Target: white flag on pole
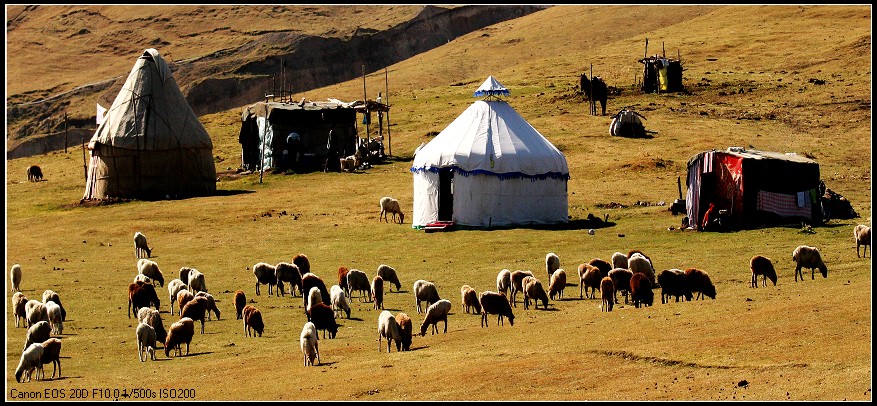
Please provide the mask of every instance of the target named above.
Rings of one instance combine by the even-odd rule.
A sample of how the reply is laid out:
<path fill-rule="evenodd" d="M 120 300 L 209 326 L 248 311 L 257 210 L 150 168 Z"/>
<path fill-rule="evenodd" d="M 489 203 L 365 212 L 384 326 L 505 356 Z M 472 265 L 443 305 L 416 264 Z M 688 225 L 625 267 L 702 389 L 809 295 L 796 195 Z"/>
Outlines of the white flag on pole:
<path fill-rule="evenodd" d="M 104 121 L 107 109 L 103 107 L 99 104 L 96 104 L 97 108 L 96 119 L 96 124 L 99 125 Z"/>

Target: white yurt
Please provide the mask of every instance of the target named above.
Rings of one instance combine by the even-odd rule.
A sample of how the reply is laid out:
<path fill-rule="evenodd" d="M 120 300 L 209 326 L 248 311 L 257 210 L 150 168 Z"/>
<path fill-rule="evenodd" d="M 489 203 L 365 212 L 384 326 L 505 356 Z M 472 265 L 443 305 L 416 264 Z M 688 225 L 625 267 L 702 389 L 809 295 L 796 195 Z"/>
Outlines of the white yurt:
<path fill-rule="evenodd" d="M 509 96 L 509 91 L 491 76 L 474 93 L 475 97 L 485 97 L 471 105 L 431 141 L 416 152 L 411 170 L 413 174 L 413 228 L 423 228 L 433 222 L 452 222 L 460 226 L 482 227 L 568 223 L 567 183 L 569 178 L 568 162 L 561 152 L 499 96 Z"/>

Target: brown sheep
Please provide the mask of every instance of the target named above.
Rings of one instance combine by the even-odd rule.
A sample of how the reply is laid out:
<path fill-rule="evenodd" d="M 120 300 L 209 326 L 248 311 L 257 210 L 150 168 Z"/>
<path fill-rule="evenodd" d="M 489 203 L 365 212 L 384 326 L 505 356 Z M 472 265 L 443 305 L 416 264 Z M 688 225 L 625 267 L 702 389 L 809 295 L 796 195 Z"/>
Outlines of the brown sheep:
<path fill-rule="evenodd" d="M 767 279 L 771 280 L 774 286 L 776 286 L 777 280 L 777 274 L 771 260 L 768 258 L 761 255 L 757 255 L 752 257 L 750 261 L 751 279 L 751 288 L 758 288 L 758 282 L 757 280 L 758 276 L 762 276 L 762 285 L 766 287 L 766 281 Z"/>
<path fill-rule="evenodd" d="M 284 262 L 279 262 L 275 267 L 275 272 L 277 291 L 281 296 L 285 296 L 285 289 L 284 282 L 289 282 L 290 286 L 290 295 L 295 296 L 296 289 L 301 293 L 302 286 L 301 275 L 299 269 L 295 264 Z"/>
<path fill-rule="evenodd" d="M 613 306 L 615 301 L 615 291 L 613 282 L 611 278 L 607 276 L 603 278 L 600 283 L 600 289 L 602 302 L 601 307 L 601 312 L 605 311 L 608 312 L 612 311 Z"/>
<path fill-rule="evenodd" d="M 177 294 L 177 300 L 179 307 L 181 313 L 185 305 L 194 298 L 194 294 L 186 289 L 181 289 Z"/>
<path fill-rule="evenodd" d="M 871 227 L 861 224 L 855 226 L 854 231 L 854 237 L 856 241 L 857 245 L 857 257 L 859 257 L 859 247 L 864 246 L 863 252 L 861 257 L 865 257 L 868 247 L 871 246 Z"/>
<path fill-rule="evenodd" d="M 187 317 L 193 320 L 197 320 L 201 322 L 201 333 L 204 334 L 204 325 L 206 320 L 206 316 L 209 306 L 208 299 L 202 296 L 195 296 L 194 298 L 187 302 L 185 306 L 181 310 L 181 318 Z"/>
<path fill-rule="evenodd" d="M 601 278 L 608 276 L 608 273 L 613 269 L 611 264 L 607 261 L 599 258 L 594 258 L 587 263 L 590 265 L 596 267 L 600 270 Z"/>
<path fill-rule="evenodd" d="M 548 301 L 548 297 L 540 281 L 533 276 L 526 276 L 522 282 L 522 289 L 524 293 L 524 308 L 526 311 L 529 307 L 529 303 L 531 299 L 534 301 L 534 306 L 537 310 L 539 300 L 542 300 L 544 310 L 547 310 Z"/>
<path fill-rule="evenodd" d="M 264 324 L 261 313 L 255 306 L 248 305 L 243 308 L 244 327 L 245 327 L 246 336 L 250 336 L 250 329 L 254 330 L 252 336 L 255 337 L 257 332 L 260 338 L 264 330 Z"/>
<path fill-rule="evenodd" d="M 245 293 L 241 290 L 237 290 L 234 295 L 234 300 L 236 312 L 236 319 L 239 320 L 243 318 L 242 311 L 246 304 L 246 298 Z"/>
<path fill-rule="evenodd" d="M 303 278 L 305 274 L 310 273 L 311 269 L 310 263 L 308 258 L 304 253 L 299 253 L 292 258 L 292 263 L 299 267 L 300 274 Z M 307 291 L 306 289 L 302 292 Z"/>
<path fill-rule="evenodd" d="M 338 284 L 344 291 L 349 297 L 349 293 L 348 289 L 347 276 L 350 270 L 350 269 L 344 266 L 340 266 L 338 270 Z"/>
<path fill-rule="evenodd" d="M 525 277 L 530 276 L 534 276 L 532 272 L 528 271 L 517 270 L 511 273 L 511 294 L 510 303 L 516 308 L 516 296 L 517 292 L 522 291 L 522 282 Z"/>
<path fill-rule="evenodd" d="M 716 290 L 707 273 L 701 270 L 694 268 L 689 268 L 684 271 L 687 284 L 692 293 L 697 292 L 698 294 L 697 299 L 701 299 L 705 296 L 715 299 L 716 295 Z"/>
<path fill-rule="evenodd" d="M 674 296 L 679 303 L 679 297 L 684 297 L 684 300 L 692 301 L 692 295 L 691 291 L 688 287 L 684 274 L 684 272 L 678 269 L 663 270 L 658 276 L 657 280 L 661 288 L 661 304 L 669 303 L 670 296 Z"/>
<path fill-rule="evenodd" d="M 335 319 L 335 312 L 330 306 L 324 303 L 316 303 L 311 307 L 310 320 L 315 326 L 318 332 L 322 330 L 323 332 L 323 338 L 326 338 L 326 334 L 328 330 L 329 338 L 335 338 L 338 330 L 338 325 Z"/>
<path fill-rule="evenodd" d="M 498 324 L 503 324 L 503 317 L 508 318 L 509 322 L 513 326 L 515 316 L 514 315 L 509 301 L 504 294 L 490 291 L 486 291 L 479 294 L 479 299 L 482 309 L 481 326 L 484 327 L 488 325 L 488 314 L 498 314 Z"/>
<path fill-rule="evenodd" d="M 372 296 L 374 300 L 373 308 L 377 310 L 383 310 L 383 279 L 380 275 L 376 275 L 372 280 L 371 289 Z"/>
<path fill-rule="evenodd" d="M 380 264 L 377 270 L 377 274 L 382 277 L 385 283 L 391 284 L 395 286 L 398 293 L 401 288 L 401 284 L 396 273 L 395 269 L 390 266 L 385 264 Z"/>
<path fill-rule="evenodd" d="M 167 337 L 165 344 L 165 353 L 166 357 L 170 357 L 170 351 L 175 349 L 176 350 L 175 354 L 182 356 L 181 344 L 185 343 L 187 346 L 186 354 L 188 357 L 190 344 L 194 335 L 194 321 L 189 318 L 183 318 L 171 325 Z"/>
<path fill-rule="evenodd" d="M 461 296 L 462 306 L 464 310 L 467 314 L 470 313 L 470 307 L 473 314 L 481 314 L 481 306 L 478 299 L 478 295 L 475 289 L 467 284 L 461 287 Z"/>
<path fill-rule="evenodd" d="M 622 292 L 626 305 L 628 302 L 628 296 L 630 288 L 630 280 L 633 274 L 630 270 L 623 268 L 616 268 L 609 272 L 610 279 L 612 280 L 615 287 L 615 293 Z M 618 304 L 617 295 L 615 295 L 614 303 Z"/>
<path fill-rule="evenodd" d="M 596 298 L 596 290 L 600 288 L 600 284 L 603 277 L 599 268 L 589 264 L 583 264 L 579 267 L 582 271 L 580 274 L 580 298 L 583 298 L 583 291 L 585 294 L 589 293 L 585 290 L 590 288 L 590 293 L 589 298 Z"/>
<path fill-rule="evenodd" d="M 630 280 L 631 298 L 636 308 L 639 308 L 641 304 L 644 306 L 652 306 L 654 297 L 654 294 L 652 290 L 652 285 L 647 276 L 641 273 L 634 273 Z"/>
<path fill-rule="evenodd" d="M 53 372 L 52 377 L 54 380 L 56 371 L 57 371 L 58 378 L 61 378 L 61 371 L 60 354 L 62 342 L 57 338 L 50 338 L 42 343 L 44 349 L 41 358 L 41 362 L 43 365 L 51 363 L 53 364 Z"/>
<path fill-rule="evenodd" d="M 322 303 L 331 303 L 331 298 L 324 282 L 320 277 L 312 273 L 306 273 L 302 279 L 302 292 L 310 292 L 311 288 L 316 287 L 319 289 Z M 307 308 L 308 296 L 303 294 L 303 307 Z"/>
<path fill-rule="evenodd" d="M 409 351 L 413 336 L 413 324 L 409 316 L 403 312 L 399 312 L 395 317 L 398 327 L 400 335 L 401 347 L 401 351 Z"/>
<path fill-rule="evenodd" d="M 558 269 L 551 275 L 549 285 L 549 298 L 554 301 L 556 296 L 559 300 L 559 298 L 563 297 L 563 293 L 566 285 L 566 272 L 562 269 Z"/>
<path fill-rule="evenodd" d="M 154 305 L 156 309 L 160 309 L 160 301 L 153 285 L 140 282 L 129 284 L 128 293 L 129 300 L 128 313 L 128 317 L 131 318 L 131 314 L 132 306 L 136 316 L 141 307 L 150 307 L 150 305 Z"/>

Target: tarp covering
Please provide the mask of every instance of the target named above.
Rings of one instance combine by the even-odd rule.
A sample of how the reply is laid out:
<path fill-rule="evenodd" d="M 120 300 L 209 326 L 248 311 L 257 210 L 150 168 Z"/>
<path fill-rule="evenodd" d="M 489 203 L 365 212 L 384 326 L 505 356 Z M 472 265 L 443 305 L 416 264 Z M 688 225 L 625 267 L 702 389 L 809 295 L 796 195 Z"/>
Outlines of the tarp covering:
<path fill-rule="evenodd" d="M 163 198 L 214 194 L 216 187 L 216 173 L 212 153 L 212 141 L 178 87 L 167 64 L 157 50 L 149 48 L 137 59 L 123 86 L 88 145 L 91 157 L 83 199 L 101 199 L 111 197 L 136 198 Z"/>

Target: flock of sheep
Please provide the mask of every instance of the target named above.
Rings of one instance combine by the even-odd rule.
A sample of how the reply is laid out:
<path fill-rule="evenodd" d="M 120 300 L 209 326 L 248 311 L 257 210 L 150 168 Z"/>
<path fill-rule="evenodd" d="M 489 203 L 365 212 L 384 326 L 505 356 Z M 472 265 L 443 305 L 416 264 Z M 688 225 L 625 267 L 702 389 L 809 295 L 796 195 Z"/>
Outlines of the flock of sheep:
<path fill-rule="evenodd" d="M 362 302 L 371 302 L 374 310 L 381 310 L 377 322 L 379 352 L 385 339 L 388 353 L 395 342 L 396 351 L 409 351 L 414 333 L 411 317 L 402 311 L 394 315 L 383 308 L 384 289 L 400 291 L 402 285 L 395 268 L 382 263 L 371 280 L 362 270 L 339 267 L 336 284 L 327 289 L 325 281 L 312 272 L 309 259 L 303 254 L 298 254 L 290 261 L 273 265 L 261 261 L 253 266 L 255 295 L 261 295 L 260 285 L 268 285 L 268 295 L 275 287 L 277 296 L 285 296 L 288 282 L 290 296 L 301 295 L 307 319 L 300 333 L 300 345 L 305 366 L 320 364 L 319 331 L 333 339 L 338 333 L 337 317 L 350 317 L 354 295 Z M 164 344 L 165 357 L 182 356 L 182 345 L 186 343 L 186 356 L 195 334 L 195 320 L 200 322 L 200 333 L 205 333 L 205 321 L 221 317 L 214 297 L 208 292 L 204 274 L 193 268 L 181 267 L 178 277 L 167 283 L 170 316 L 177 312 L 180 317 L 165 330 L 160 313 L 161 303 L 154 286 L 164 287 L 165 278 L 157 263 L 149 259 L 152 252 L 143 233 L 137 232 L 134 237 L 137 273 L 128 288 L 128 318 L 133 314 L 139 319 L 135 331 L 139 361 L 155 360 L 156 343 Z M 620 294 L 637 308 L 654 304 L 654 289 L 660 288 L 661 303 L 707 297 L 716 299 L 716 290 L 707 272 L 694 268 L 665 270 L 657 274 L 650 258 L 639 250 L 632 250 L 627 253 L 615 252 L 609 261 L 597 258 L 577 266 L 581 297 L 595 298 L 599 289 L 602 311 L 611 311 Z M 17 327 L 26 323 L 27 330 L 21 359 L 15 373 L 18 382 L 44 378 L 43 365 L 52 363 L 59 378 L 61 340 L 50 335 L 62 335 L 66 313 L 58 293 L 51 290 L 44 291 L 41 301 L 27 299 L 21 291 L 22 270 L 18 263 L 11 268 L 12 306 Z M 462 309 L 467 313 L 481 314 L 481 327 L 487 326 L 489 315 L 497 315 L 497 324 L 503 325 L 506 318 L 513 326 L 518 293 L 522 293 L 524 310 L 541 305 L 546 310 L 550 301 L 562 299 L 568 279 L 557 254 L 547 253 L 545 260 L 548 288 L 529 270 L 502 270 L 497 274 L 495 291 L 488 290 L 480 293 L 466 283 L 460 289 Z M 414 309 L 424 317 L 419 330 L 420 336 L 439 333 L 438 323 L 443 322 L 443 332 L 447 333 L 448 318 L 452 305 L 450 300 L 441 297 L 435 283 L 419 279 L 413 283 Z M 244 290 L 236 290 L 233 300 L 238 320 L 242 320 L 246 336 L 261 337 L 265 327 L 261 311 L 247 302 Z M 795 280 L 804 279 L 802 268 L 811 269 L 811 279 L 815 279 L 815 269 L 827 278 L 828 270 L 817 248 L 803 245 L 793 249 L 792 260 L 796 263 Z M 751 287 L 758 287 L 758 277 L 764 287 L 768 278 L 776 286 L 777 274 L 771 259 L 757 254 L 750 259 Z M 869 226 L 857 225 L 854 229 L 858 257 L 860 246 L 871 246 Z M 397 212 L 398 202 L 381 199 L 382 215 Z"/>

